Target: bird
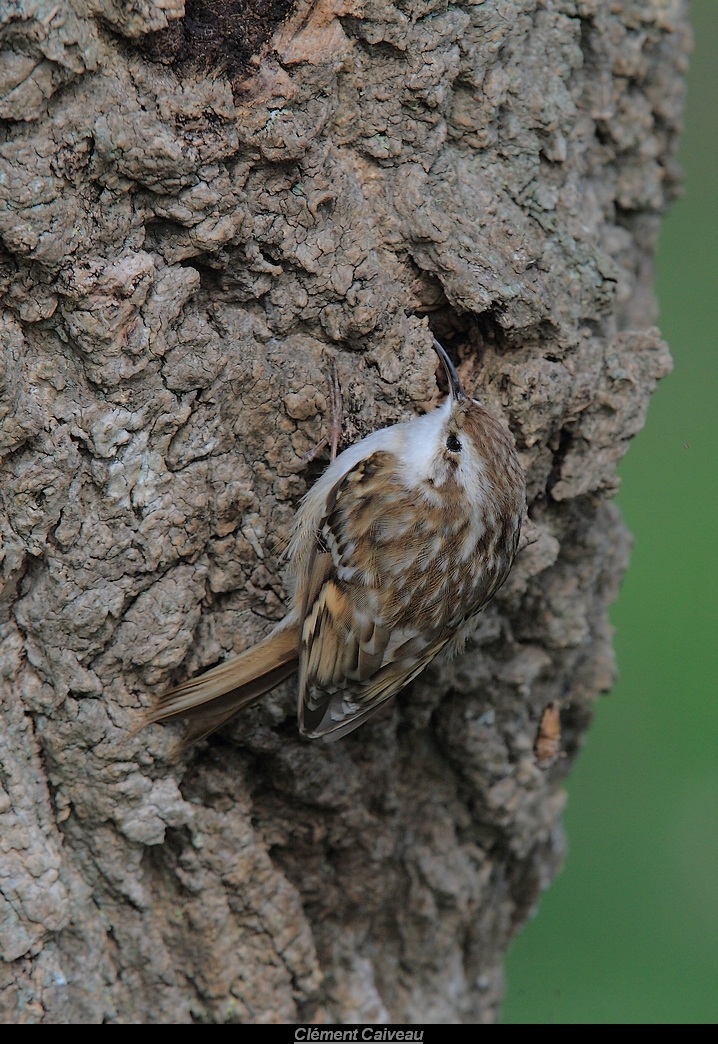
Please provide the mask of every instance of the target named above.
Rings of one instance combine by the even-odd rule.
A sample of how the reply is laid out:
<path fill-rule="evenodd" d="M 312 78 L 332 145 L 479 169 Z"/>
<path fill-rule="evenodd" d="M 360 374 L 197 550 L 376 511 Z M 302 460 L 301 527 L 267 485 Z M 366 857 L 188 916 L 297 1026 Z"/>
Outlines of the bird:
<path fill-rule="evenodd" d="M 442 405 L 422 415 L 374 431 L 336 456 L 305 496 L 296 514 L 287 551 L 294 592 L 286 616 L 256 645 L 159 696 L 142 724 L 184 717 L 188 721 L 182 747 L 208 736 L 238 712 L 298 672 L 297 713 L 300 734 L 313 739 L 336 740 L 356 730 L 415 678 L 444 649 L 456 655 L 475 628 L 477 616 L 504 582 L 516 557 L 525 507 L 525 477 L 510 433 L 501 420 L 465 392 L 455 366 L 439 341 L 432 339 L 448 380 L 448 396 Z"/>

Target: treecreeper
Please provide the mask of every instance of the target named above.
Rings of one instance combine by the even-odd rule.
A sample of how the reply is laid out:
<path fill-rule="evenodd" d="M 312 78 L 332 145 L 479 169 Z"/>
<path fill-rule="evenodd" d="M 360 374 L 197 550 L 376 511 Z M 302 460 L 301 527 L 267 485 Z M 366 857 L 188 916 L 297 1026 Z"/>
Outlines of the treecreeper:
<path fill-rule="evenodd" d="M 290 610 L 265 639 L 244 652 L 162 694 L 146 716 L 146 723 L 182 717 L 188 719 L 184 744 L 201 739 L 298 670 L 298 720 L 300 732 L 311 738 L 337 739 L 355 730 L 417 676 L 443 648 L 457 654 L 475 628 L 475 618 L 505 581 L 516 555 L 525 505 L 525 481 L 511 435 L 501 422 L 464 391 L 457 371 L 443 347 L 433 339 L 450 387 L 443 405 L 422 416 L 378 430 L 339 454 L 303 499 L 295 519 L 288 553 L 294 586 Z"/>

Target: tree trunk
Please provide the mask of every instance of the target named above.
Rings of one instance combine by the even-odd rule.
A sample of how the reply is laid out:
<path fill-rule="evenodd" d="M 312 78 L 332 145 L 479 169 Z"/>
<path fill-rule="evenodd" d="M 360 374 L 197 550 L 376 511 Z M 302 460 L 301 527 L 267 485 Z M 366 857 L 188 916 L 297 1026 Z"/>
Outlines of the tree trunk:
<path fill-rule="evenodd" d="M 156 0 L 18 1 L 2 9 L 0 190 L 4 601 L 0 620 L 3 730 L 0 788 L 1 1017 L 4 1022 L 489 1022 L 498 1014 L 504 951 L 561 865 L 563 781 L 583 740 L 597 695 L 611 686 L 614 666 L 607 612 L 626 564 L 630 540 L 615 508 L 616 468 L 670 359 L 652 323 L 652 258 L 660 217 L 675 192 L 674 153 L 688 36 L 681 0 L 583 0 L 385 1 L 193 0 Z M 335 359 L 343 397 L 343 445 L 417 412 L 437 396 L 431 330 L 459 357 L 464 384 L 511 424 L 528 478 L 531 540 L 461 659 L 433 664 L 383 715 L 334 746 L 303 740 L 296 733 L 294 684 L 286 684 L 210 740 L 173 762 L 176 727 L 132 731 L 154 694 L 258 640 L 286 610 L 282 549 L 297 503 L 327 458 L 304 462 L 329 429 L 329 376 Z M 563 757 L 538 742 L 544 707 L 560 704 Z"/>

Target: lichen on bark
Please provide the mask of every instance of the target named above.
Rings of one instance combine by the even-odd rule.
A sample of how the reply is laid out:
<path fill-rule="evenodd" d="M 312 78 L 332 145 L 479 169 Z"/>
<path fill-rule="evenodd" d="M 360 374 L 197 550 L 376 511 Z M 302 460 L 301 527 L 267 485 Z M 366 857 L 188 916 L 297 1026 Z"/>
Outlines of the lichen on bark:
<path fill-rule="evenodd" d="M 0 344 L 2 771 L 0 775 L 0 1016 L 7 1022 L 491 1021 L 498 1014 L 505 949 L 561 865 L 563 787 L 599 694 L 612 685 L 614 666 L 607 612 L 627 562 L 629 538 L 613 504 L 617 463 L 642 424 L 652 388 L 671 363 L 653 323 L 651 261 L 661 215 L 676 191 L 675 151 L 688 34 L 681 0 L 487 0 L 451 5 L 442 0 L 324 0 L 296 5 L 152 2 L 18 0 L 0 13 Z M 316 473 L 305 457 L 328 430 L 328 375 L 335 360 L 344 397 L 344 443 L 418 412 L 438 398 L 430 328 L 456 352 L 465 384 L 508 419 L 527 472 L 532 539 L 463 658 L 435 664 L 403 693 L 390 712 L 334 746 L 298 738 L 291 684 L 271 695 L 212 740 L 173 763 L 171 727 L 132 731 L 155 691 L 249 646 L 283 615 L 287 598 L 281 552 L 298 501 Z M 553 699 L 561 702 L 564 757 L 543 770 L 532 751 L 543 710 Z M 241 34 L 271 10 L 273 34 Z"/>

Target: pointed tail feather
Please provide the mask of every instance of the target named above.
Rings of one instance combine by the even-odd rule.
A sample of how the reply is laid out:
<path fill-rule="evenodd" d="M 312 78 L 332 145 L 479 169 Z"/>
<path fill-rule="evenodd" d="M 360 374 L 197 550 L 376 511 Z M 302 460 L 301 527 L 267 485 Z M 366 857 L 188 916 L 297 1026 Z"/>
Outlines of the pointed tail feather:
<path fill-rule="evenodd" d="M 255 646 L 160 696 L 152 709 L 147 712 L 144 724 L 179 717 L 189 718 L 188 730 L 182 740 L 185 747 L 213 732 L 238 712 L 285 680 L 297 669 L 299 632 L 295 625 L 275 630 Z"/>

